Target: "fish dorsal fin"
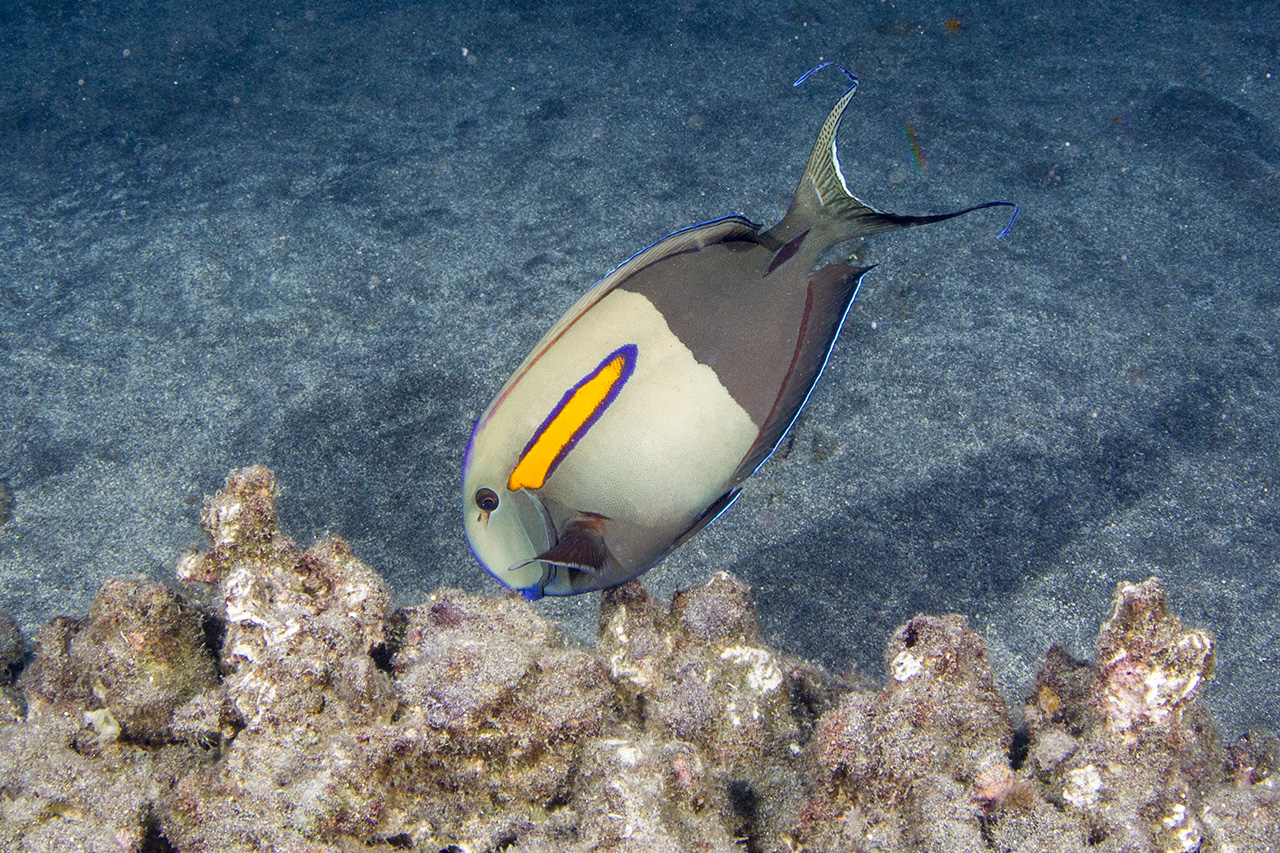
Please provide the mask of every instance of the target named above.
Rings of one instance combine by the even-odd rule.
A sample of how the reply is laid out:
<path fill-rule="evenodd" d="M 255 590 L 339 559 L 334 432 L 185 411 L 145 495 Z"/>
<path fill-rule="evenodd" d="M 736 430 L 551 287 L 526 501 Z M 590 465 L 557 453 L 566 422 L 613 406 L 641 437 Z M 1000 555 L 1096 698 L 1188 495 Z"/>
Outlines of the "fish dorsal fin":
<path fill-rule="evenodd" d="M 739 215 L 732 215 L 676 231 L 633 255 L 617 267 L 583 294 L 543 337 L 513 374 L 495 399 L 495 403 L 501 400 L 505 394 L 558 339 L 591 308 L 621 284 L 647 267 L 671 256 L 700 250 L 714 244 L 739 241 L 758 242 L 761 225 Z"/>
<path fill-rule="evenodd" d="M 848 311 L 856 296 L 862 277 L 873 267 L 856 267 L 832 263 L 810 274 L 801 330 L 789 368 L 774 404 L 757 437 L 733 475 L 732 482 L 738 483 L 750 476 L 769 457 L 793 424 L 822 372 Z"/>
<path fill-rule="evenodd" d="M 916 216 L 889 213 L 877 209 L 859 199 L 849 191 L 839 163 L 836 137 L 844 113 L 857 89 L 857 77 L 845 70 L 853 83 L 828 114 L 812 150 L 794 198 L 783 220 L 762 236 L 781 245 L 796 235 L 810 228 L 820 228 L 829 233 L 827 245 L 852 238 L 947 220 L 976 210 L 997 206 L 1010 206 L 1016 208 L 1014 203 L 1006 201 L 990 201 L 948 213 Z M 812 70 L 797 81 L 796 86 L 810 75 Z"/>
<path fill-rule="evenodd" d="M 713 244 L 745 240 L 756 241 L 761 226 L 741 216 L 733 215 L 693 226 L 674 232 L 633 255 L 613 270 L 585 293 L 552 328 L 534 350 L 535 355 L 556 339 L 591 307 L 623 282 L 660 260 L 676 255 L 699 250 Z"/>
<path fill-rule="evenodd" d="M 617 561 L 608 546 L 604 536 L 604 524 L 608 518 L 592 513 L 579 513 L 579 515 L 566 523 L 555 544 L 536 557 L 512 568 L 519 568 L 534 562 L 542 562 L 577 570 L 595 577 L 600 577 L 617 566 Z"/>

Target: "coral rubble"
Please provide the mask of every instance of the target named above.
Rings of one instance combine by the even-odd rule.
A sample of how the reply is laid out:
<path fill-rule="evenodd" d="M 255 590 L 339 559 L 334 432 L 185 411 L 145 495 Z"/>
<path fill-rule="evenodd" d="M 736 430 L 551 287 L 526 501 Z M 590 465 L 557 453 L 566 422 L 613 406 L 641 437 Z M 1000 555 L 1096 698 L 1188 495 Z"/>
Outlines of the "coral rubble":
<path fill-rule="evenodd" d="M 519 596 L 486 597 L 439 589 L 418 606 L 392 612 L 386 583 L 335 537 L 302 551 L 277 528 L 275 477 L 263 467 L 234 471 L 200 516 L 210 546 L 179 561 L 181 591 L 143 578 L 107 582 L 85 619 L 57 618 L 40 631 L 33 660 L 22 669 L 25 644 L 11 623 L 0 621 L 0 849 L 19 851 L 355 851 L 714 851 L 940 851 L 1274 851 L 1280 838 L 1277 739 L 1256 731 L 1224 749 L 1197 698 L 1212 672 L 1213 640 L 1169 615 L 1159 580 L 1120 585 L 1091 663 L 1050 648 L 1025 701 L 1024 723 L 1016 732 L 990 672 L 983 640 L 960 616 L 917 616 L 890 638 L 884 686 L 848 683 L 765 643 L 746 586 L 722 572 L 663 606 L 634 581 L 602 595 L 598 649 L 576 648 Z"/>

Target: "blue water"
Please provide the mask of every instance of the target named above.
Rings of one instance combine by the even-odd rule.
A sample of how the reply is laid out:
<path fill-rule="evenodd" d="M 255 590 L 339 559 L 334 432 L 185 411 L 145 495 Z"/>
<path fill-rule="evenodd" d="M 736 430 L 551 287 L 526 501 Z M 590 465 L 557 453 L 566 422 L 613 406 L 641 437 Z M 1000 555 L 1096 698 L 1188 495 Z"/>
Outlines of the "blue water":
<path fill-rule="evenodd" d="M 985 634 L 1007 698 L 1016 703 L 1051 641 L 1087 657 L 1117 581 L 1163 576 L 1175 611 L 1218 638 L 1218 671 L 1207 700 L 1228 734 L 1259 724 L 1280 729 L 1280 388 L 1280 9 L 1274 4 L 1081 4 L 1068 16 L 1059 4 L 826 2 L 571 4 L 438 3 L 2 2 L 0 28 L 0 478 L 15 497 L 14 518 L 0 529 L 0 600 L 29 634 L 56 613 L 84 613 L 103 578 L 139 572 L 167 578 L 184 549 L 199 545 L 199 504 L 235 465 L 266 463 L 280 475 L 285 528 L 302 543 L 336 532 L 390 580 L 404 605 L 440 585 L 500 591 L 468 555 L 457 509 L 461 458 L 473 419 L 540 334 L 582 290 L 635 250 L 681 226 L 735 212 L 771 224 L 785 209 L 819 124 L 844 87 L 830 71 L 793 90 L 791 80 L 822 59 L 839 59 L 863 78 L 840 137 L 845 176 L 856 194 L 887 210 L 921 214 L 1003 197 L 1023 205 L 1016 227 L 996 242 L 1006 217 L 995 210 L 853 246 L 863 262 L 878 262 L 785 453 L 765 465 L 730 512 L 645 578 L 663 596 L 726 568 L 752 584 L 770 638 L 789 650 L 878 676 L 888 632 L 919 611 L 966 613 Z M 597 595 L 539 605 L 580 639 L 593 634 Z"/>

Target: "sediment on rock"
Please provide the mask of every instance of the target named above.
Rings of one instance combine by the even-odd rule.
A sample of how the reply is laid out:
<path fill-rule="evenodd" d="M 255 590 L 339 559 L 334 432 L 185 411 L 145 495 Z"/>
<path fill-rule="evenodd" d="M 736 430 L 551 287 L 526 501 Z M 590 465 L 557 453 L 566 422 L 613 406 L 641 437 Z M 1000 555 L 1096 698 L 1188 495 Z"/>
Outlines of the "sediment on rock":
<path fill-rule="evenodd" d="M 275 477 L 264 467 L 235 470 L 200 515 L 209 546 L 178 563 L 182 591 L 147 579 L 111 580 L 84 618 L 56 618 L 39 632 L 33 662 L 18 673 L 26 642 L 0 622 L 0 848 L 13 850 L 426 851 L 822 851 L 1264 851 L 1280 836 L 1279 744 L 1257 731 L 1224 748 L 1198 699 L 1212 673 L 1213 641 L 1169 614 L 1159 580 L 1120 585 L 1091 662 L 1051 647 L 1024 699 L 1022 730 L 1014 733 L 979 636 L 960 615 L 917 616 L 889 639 L 883 686 L 853 685 L 765 643 L 746 586 L 723 571 L 664 605 L 635 581 L 602 594 L 598 648 L 573 648 L 536 608 L 517 596 L 436 590 L 419 605 L 392 612 L 387 584 L 337 537 L 302 550 L 278 529 Z"/>

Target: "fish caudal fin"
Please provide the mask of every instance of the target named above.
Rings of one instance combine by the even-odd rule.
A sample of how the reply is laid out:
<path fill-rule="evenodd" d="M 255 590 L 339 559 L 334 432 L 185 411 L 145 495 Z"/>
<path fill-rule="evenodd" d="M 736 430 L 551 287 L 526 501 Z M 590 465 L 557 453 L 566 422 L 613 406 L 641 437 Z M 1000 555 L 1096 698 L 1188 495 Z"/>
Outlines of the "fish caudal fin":
<path fill-rule="evenodd" d="M 919 216 L 903 215 L 884 212 L 864 203 L 849 191 L 840 167 L 836 142 L 836 135 L 844 112 L 856 91 L 858 78 L 842 66 L 827 62 L 803 74 L 793 85 L 797 86 L 818 70 L 833 65 L 843 71 L 852 84 L 828 114 L 812 150 L 795 196 L 782 222 L 772 230 L 781 243 L 811 227 L 822 226 L 833 231 L 833 242 L 947 220 L 976 210 L 999 206 L 1013 206 L 1014 211 L 1009 223 L 999 236 L 1006 234 L 1017 215 L 1017 205 L 1008 201 L 990 201 L 948 213 Z"/>

